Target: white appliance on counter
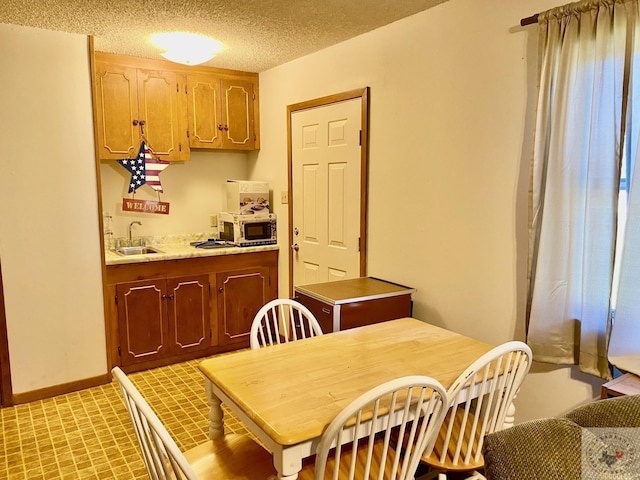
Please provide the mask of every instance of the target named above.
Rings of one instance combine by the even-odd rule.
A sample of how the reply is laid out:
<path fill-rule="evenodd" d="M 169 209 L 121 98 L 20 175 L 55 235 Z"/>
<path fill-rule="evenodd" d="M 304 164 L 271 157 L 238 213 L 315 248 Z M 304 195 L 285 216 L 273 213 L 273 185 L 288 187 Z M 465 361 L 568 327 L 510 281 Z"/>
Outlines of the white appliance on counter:
<path fill-rule="evenodd" d="M 226 186 L 227 194 L 227 206 L 226 211 L 230 213 L 240 214 L 257 215 L 265 216 L 269 214 L 269 182 L 257 181 L 227 180 Z"/>
<path fill-rule="evenodd" d="M 261 215 L 249 214 L 250 215 L 227 212 L 222 212 L 218 214 L 218 223 L 219 239 L 230 242 L 241 247 L 267 245 L 272 245 L 277 243 L 277 223 L 276 214 L 270 213 L 266 213 Z"/>

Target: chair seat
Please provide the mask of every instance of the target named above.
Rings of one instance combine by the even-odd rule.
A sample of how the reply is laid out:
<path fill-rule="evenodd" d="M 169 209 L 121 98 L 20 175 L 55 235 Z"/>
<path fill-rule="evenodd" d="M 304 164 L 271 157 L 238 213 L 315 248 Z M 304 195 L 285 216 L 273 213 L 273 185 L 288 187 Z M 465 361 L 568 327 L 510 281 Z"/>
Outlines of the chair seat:
<path fill-rule="evenodd" d="M 378 478 L 378 472 L 380 471 L 385 442 L 381 439 L 375 441 L 373 450 L 372 461 L 370 467 L 370 476 L 367 478 Z M 361 440 L 362 447 L 357 449 L 355 473 L 355 478 L 359 479 L 364 478 L 364 473 L 367 457 L 367 444 Z M 349 474 L 352 457 L 351 447 L 347 445 L 342 447 L 342 454 L 340 458 L 339 478 L 349 478 Z M 298 480 L 314 480 L 315 463 L 310 461 L 303 464 L 303 468 L 298 475 Z M 325 470 L 325 478 L 330 479 L 333 472 L 335 461 L 334 455 L 330 455 L 327 461 L 327 466 Z M 385 473 L 382 478 L 390 479 L 392 466 L 389 460 L 385 464 Z M 395 455 L 394 450 L 389 447 L 389 454 L 386 459 L 393 458 Z"/>
<path fill-rule="evenodd" d="M 472 412 L 469 412 L 466 427 L 462 441 L 462 452 L 459 459 L 454 463 L 454 457 L 457 443 L 459 439 L 459 434 L 462 429 L 462 423 L 464 412 L 462 409 L 457 409 L 454 421 L 454 425 L 450 441 L 445 445 L 447 427 L 450 421 L 450 413 L 446 416 L 435 443 L 432 453 L 428 456 L 423 456 L 421 461 L 432 468 L 445 471 L 467 471 L 479 469 L 484 466 L 484 459 L 481 453 L 477 461 L 474 461 L 473 456 L 466 464 L 462 457 L 469 444 L 469 440 L 471 433 L 471 426 L 474 420 Z M 476 431 L 474 443 L 478 445 L 479 434 Z M 440 462 L 442 452 L 446 450 L 444 461 Z M 473 452 L 477 452 L 477 447 L 474 447 Z"/>
<path fill-rule="evenodd" d="M 271 454 L 247 435 L 235 434 L 228 434 L 215 440 L 208 441 L 185 452 L 184 455 L 196 474 L 199 480 L 228 479 L 247 480 L 252 479 L 265 479 L 277 475 Z"/>

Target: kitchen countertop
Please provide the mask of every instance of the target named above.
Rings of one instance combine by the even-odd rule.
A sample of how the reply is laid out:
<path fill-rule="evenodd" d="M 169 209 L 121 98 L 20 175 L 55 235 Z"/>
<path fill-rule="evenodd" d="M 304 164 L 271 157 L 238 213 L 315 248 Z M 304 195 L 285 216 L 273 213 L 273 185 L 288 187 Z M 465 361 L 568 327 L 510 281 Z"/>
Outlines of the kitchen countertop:
<path fill-rule="evenodd" d="M 170 238 L 146 238 L 148 246 L 158 250 L 158 253 L 133 255 L 123 256 L 116 253 L 108 247 L 108 243 L 105 241 L 105 262 L 106 266 L 115 265 L 147 262 L 215 256 L 278 250 L 278 245 L 269 245 L 250 247 L 239 247 L 233 246 L 209 249 L 200 248 L 190 245 L 191 241 L 201 240 L 200 236 L 188 235 L 183 236 L 177 236 Z"/>

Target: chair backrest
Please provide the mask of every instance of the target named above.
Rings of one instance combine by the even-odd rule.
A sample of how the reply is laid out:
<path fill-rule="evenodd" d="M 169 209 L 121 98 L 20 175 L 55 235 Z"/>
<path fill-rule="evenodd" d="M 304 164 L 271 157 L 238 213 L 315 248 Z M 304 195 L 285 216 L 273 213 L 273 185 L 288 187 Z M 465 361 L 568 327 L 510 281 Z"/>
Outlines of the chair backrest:
<path fill-rule="evenodd" d="M 118 367 L 113 367 L 112 372 L 120 387 L 126 407 L 133 424 L 149 476 L 153 480 L 197 480 L 196 475 L 183 454 L 159 419 L 124 372 Z"/>
<path fill-rule="evenodd" d="M 413 480 L 423 452 L 432 447 L 447 410 L 447 392 L 436 379 L 424 376 L 406 376 L 384 383 L 361 395 L 342 410 L 329 425 L 320 440 L 317 451 L 314 476 L 315 480 L 324 480 L 326 473 L 329 478 L 344 480 L 376 478 L 383 479 Z M 393 446 L 391 439 L 401 439 L 402 445 Z"/>
<path fill-rule="evenodd" d="M 445 421 L 446 431 L 444 445 L 449 446 L 449 452 L 453 465 L 461 465 L 480 462 L 485 435 L 502 429 L 508 411 L 531 365 L 532 353 L 528 345 L 519 341 L 511 341 L 495 347 L 472 363 L 458 378 L 449 389 L 450 410 Z M 447 455 L 447 447 L 440 454 L 440 462 L 444 462 Z M 455 442 L 455 448 L 452 453 L 451 442 Z"/>
<path fill-rule="evenodd" d="M 269 302 L 260 309 L 255 316 L 252 325 L 250 336 L 250 345 L 253 350 L 262 347 L 322 335 L 322 330 L 317 320 L 310 310 L 299 302 L 289 299 L 276 299 Z"/>

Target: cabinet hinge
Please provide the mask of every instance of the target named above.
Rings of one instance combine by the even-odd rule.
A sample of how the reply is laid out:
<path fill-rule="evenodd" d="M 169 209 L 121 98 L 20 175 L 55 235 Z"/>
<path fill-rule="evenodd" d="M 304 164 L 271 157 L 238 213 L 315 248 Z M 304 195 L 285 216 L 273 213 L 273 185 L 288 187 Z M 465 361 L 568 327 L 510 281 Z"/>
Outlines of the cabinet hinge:
<path fill-rule="evenodd" d="M 182 152 L 182 149 L 181 142 L 179 142 L 179 151 Z"/>
<path fill-rule="evenodd" d="M 190 138 L 190 134 L 189 129 L 187 129 L 186 134 L 187 138 Z"/>
<path fill-rule="evenodd" d="M 362 130 L 360 130 L 359 133 L 359 146 L 362 146 Z"/>
<path fill-rule="evenodd" d="M 252 98 L 255 102 L 256 95 L 255 97 L 255 93 L 252 93 Z"/>
<path fill-rule="evenodd" d="M 121 347 L 120 345 L 117 347 L 118 355 L 119 356 L 121 357 Z"/>
<path fill-rule="evenodd" d="M 115 303 L 117 306 L 118 302 L 118 297 L 119 296 L 115 295 Z"/>
<path fill-rule="evenodd" d="M 179 93 L 179 85 L 180 84 L 176 83 L 176 92 Z"/>
<path fill-rule="evenodd" d="M 185 85 L 185 94 L 188 94 L 188 88 L 186 84 Z"/>
<path fill-rule="evenodd" d="M 361 250 L 361 237 L 359 237 L 358 240 L 358 252 L 362 251 Z"/>

